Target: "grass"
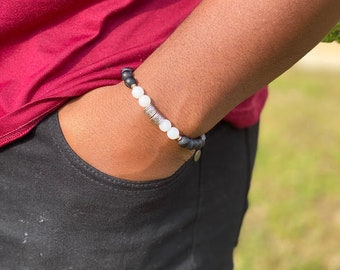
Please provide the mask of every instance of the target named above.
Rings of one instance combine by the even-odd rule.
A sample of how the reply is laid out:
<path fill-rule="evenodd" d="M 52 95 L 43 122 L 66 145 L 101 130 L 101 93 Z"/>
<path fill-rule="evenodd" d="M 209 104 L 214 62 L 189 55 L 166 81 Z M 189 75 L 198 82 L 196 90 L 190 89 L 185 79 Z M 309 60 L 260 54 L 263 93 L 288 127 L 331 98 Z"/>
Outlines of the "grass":
<path fill-rule="evenodd" d="M 235 270 L 325 270 L 340 270 L 340 105 L 340 85 L 339 72 L 304 72 L 293 68 L 272 83 L 269 99 L 261 120 L 260 140 L 258 153 L 250 195 L 250 208 L 246 216 L 242 230 L 239 245 L 235 252 Z"/>

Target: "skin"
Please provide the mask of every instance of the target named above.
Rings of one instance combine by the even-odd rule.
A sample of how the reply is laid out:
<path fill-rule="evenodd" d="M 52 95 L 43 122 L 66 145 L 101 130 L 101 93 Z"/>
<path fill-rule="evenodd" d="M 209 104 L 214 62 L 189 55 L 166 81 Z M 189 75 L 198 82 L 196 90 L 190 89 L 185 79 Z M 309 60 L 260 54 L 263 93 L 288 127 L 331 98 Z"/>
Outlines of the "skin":
<path fill-rule="evenodd" d="M 185 135 L 195 137 L 208 131 L 239 103 L 288 69 L 317 44 L 340 18 L 340 1 L 336 0 L 259 0 L 204 0 L 177 29 L 164 44 L 153 53 L 135 72 L 135 76 L 151 98 L 158 109 Z M 59 112 L 60 123 L 66 139 L 75 152 L 87 162 L 107 174 L 128 180 L 141 181 L 164 178 L 170 176 L 192 155 L 192 151 L 181 149 L 176 142 L 170 140 L 150 122 L 126 87 L 122 84 L 95 89 L 81 97 L 68 103 Z"/>

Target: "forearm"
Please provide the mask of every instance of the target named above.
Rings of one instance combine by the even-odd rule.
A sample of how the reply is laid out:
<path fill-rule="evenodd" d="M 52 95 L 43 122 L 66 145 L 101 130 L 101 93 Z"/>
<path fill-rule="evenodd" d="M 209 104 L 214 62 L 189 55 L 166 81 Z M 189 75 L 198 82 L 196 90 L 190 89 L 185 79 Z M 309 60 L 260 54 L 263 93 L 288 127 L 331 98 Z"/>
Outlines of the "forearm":
<path fill-rule="evenodd" d="M 271 81 L 300 58 L 319 41 L 339 18 L 340 8 L 340 0 L 315 0 L 313 8 L 310 1 L 295 0 L 227 0 L 203 0 L 201 4 L 185 22 L 176 30 L 174 34 L 136 70 L 135 75 L 141 85 L 152 99 L 158 110 L 186 135 L 195 137 L 209 130 L 235 106 L 258 89 Z M 98 169 L 115 176 L 133 180 L 148 180 L 166 177 L 173 174 L 193 153 L 178 146 L 175 142 L 168 139 L 146 116 L 127 88 L 122 83 L 117 85 L 94 90 L 65 106 L 59 113 L 61 126 L 66 139 L 75 152 L 86 161 Z"/>
<path fill-rule="evenodd" d="M 320 0 L 316 1 L 288 0 L 257 1 L 247 0 L 206 0 L 201 3 L 192 14 L 160 48 L 137 69 L 136 76 L 140 83 L 153 99 L 156 105 L 184 134 L 195 136 L 207 131 L 213 126 L 236 105 L 281 74 L 318 43 L 340 17 L 340 2 L 336 0 Z"/>

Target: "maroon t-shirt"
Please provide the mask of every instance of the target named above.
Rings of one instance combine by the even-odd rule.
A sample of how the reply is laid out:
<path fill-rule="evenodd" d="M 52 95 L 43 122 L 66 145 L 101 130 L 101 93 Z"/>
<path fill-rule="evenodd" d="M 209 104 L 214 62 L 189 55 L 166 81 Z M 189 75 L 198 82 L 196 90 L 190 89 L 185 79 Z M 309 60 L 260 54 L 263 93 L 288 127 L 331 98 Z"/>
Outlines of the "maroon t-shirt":
<path fill-rule="evenodd" d="M 1 4 L 0 15 L 0 147 L 26 134 L 48 114 L 55 110 L 72 97 L 78 96 L 98 87 L 117 84 L 120 80 L 120 69 L 127 66 L 136 68 L 158 47 L 191 12 L 200 1 L 196 0 L 150 0 L 146 1 L 130 0 L 84 0 L 80 1 L 72 0 L 23 0 L 19 1 L 5 1 Z M 258 119 L 267 95 L 267 90 L 263 89 L 234 109 L 225 119 L 237 127 L 244 127 L 254 124 Z"/>

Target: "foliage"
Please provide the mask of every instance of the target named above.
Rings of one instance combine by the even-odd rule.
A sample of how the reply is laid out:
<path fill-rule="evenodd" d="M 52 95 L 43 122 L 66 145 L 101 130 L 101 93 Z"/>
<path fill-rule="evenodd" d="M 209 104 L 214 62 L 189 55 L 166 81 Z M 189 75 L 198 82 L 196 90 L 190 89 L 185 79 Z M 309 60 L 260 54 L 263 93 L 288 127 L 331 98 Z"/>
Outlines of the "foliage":
<path fill-rule="evenodd" d="M 334 28 L 330 31 L 322 41 L 323 42 L 329 42 L 338 41 L 336 42 L 340 43 L 340 22 L 338 22 Z"/>

